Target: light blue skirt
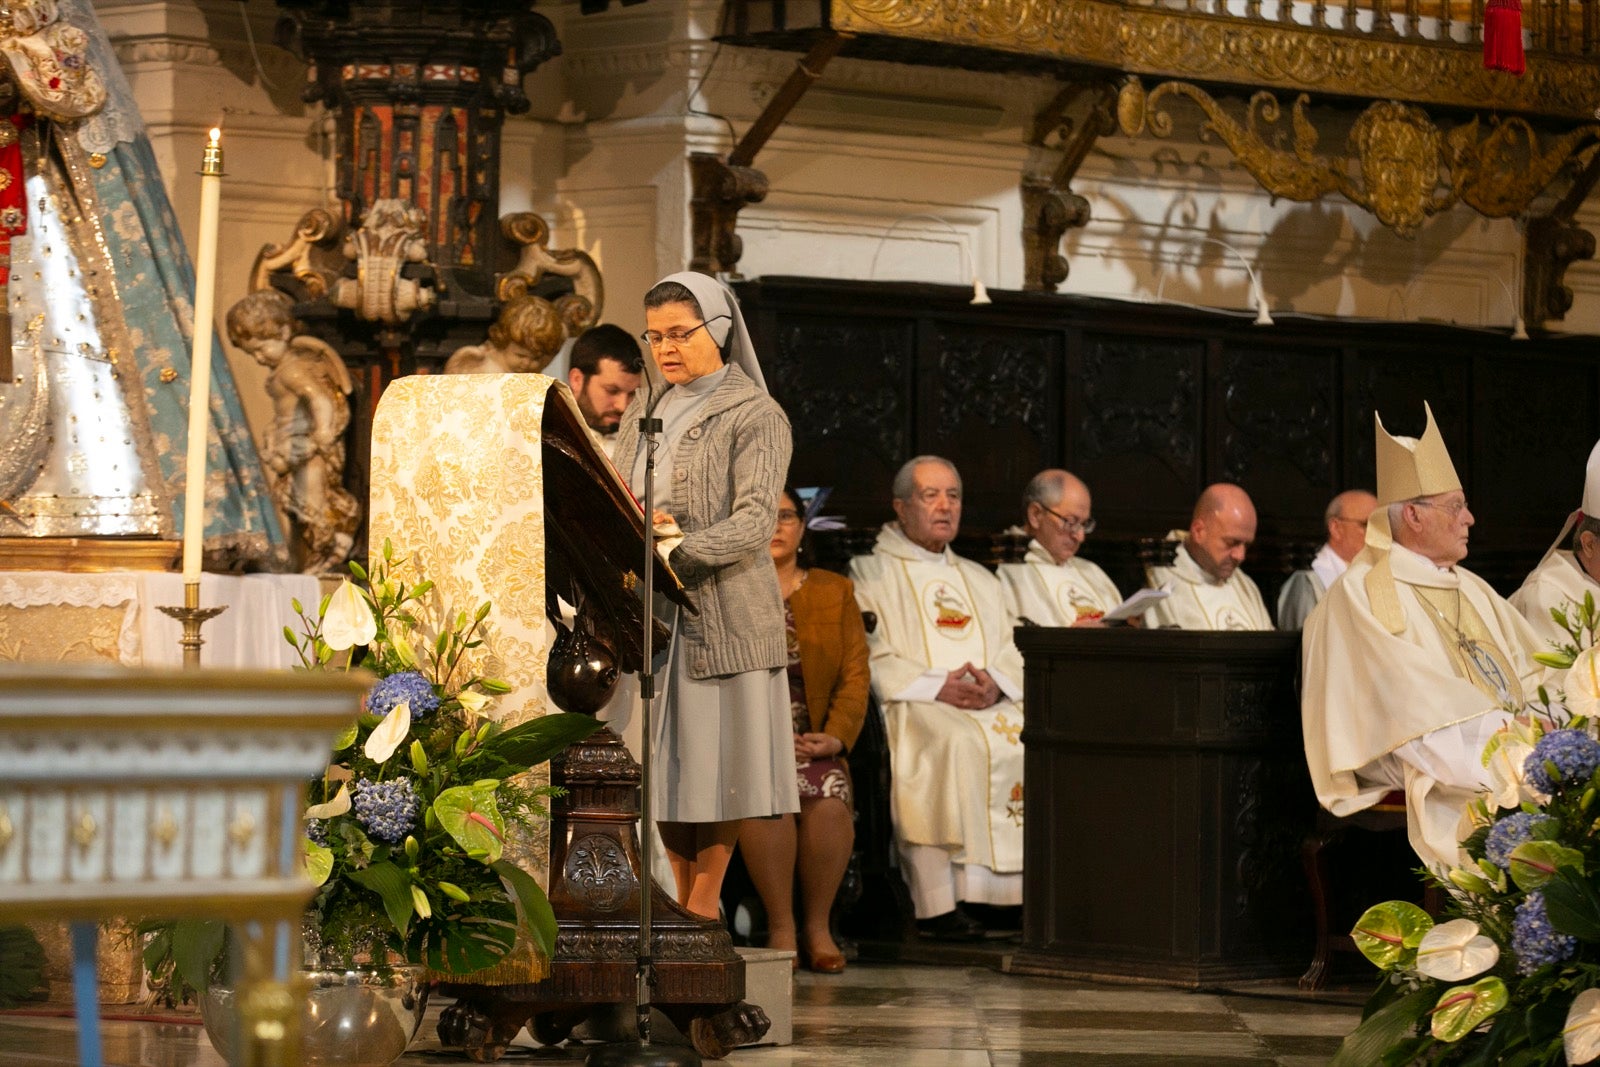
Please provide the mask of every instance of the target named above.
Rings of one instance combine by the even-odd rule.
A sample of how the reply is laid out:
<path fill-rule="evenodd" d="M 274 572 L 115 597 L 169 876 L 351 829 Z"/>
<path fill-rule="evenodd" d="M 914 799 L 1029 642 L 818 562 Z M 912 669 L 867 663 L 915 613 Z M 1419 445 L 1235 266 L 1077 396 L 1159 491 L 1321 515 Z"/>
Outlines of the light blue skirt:
<path fill-rule="evenodd" d="M 660 697 L 652 722 L 652 815 L 658 822 L 709 823 L 798 812 L 792 717 L 786 670 L 777 668 L 697 680 L 690 677 L 685 644 L 675 626 L 665 663 Z"/>

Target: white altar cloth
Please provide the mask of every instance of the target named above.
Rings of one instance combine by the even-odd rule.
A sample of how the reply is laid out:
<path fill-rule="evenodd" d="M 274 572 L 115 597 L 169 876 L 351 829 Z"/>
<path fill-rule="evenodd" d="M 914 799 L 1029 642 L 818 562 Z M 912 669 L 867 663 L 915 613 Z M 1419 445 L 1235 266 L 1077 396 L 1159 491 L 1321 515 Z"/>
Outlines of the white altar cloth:
<path fill-rule="evenodd" d="M 0 571 L 0 660 L 110 660 L 126 666 L 181 666 L 181 624 L 157 610 L 160 605 L 183 605 L 182 575 L 157 571 L 78 573 L 42 571 Z M 203 625 L 202 665 L 217 668 L 287 668 L 300 665 L 282 632 L 287 625 L 297 632 L 302 628 L 290 604 L 296 597 L 313 617 L 321 595 L 317 578 L 301 574 L 201 575 L 200 607 L 226 605 L 228 609 Z M 99 609 L 98 617 L 107 623 L 106 632 L 95 638 L 90 627 L 72 631 L 71 615 L 58 609 Z M 67 619 L 67 633 L 53 637 L 45 649 L 39 639 L 53 616 L 57 625 Z"/>

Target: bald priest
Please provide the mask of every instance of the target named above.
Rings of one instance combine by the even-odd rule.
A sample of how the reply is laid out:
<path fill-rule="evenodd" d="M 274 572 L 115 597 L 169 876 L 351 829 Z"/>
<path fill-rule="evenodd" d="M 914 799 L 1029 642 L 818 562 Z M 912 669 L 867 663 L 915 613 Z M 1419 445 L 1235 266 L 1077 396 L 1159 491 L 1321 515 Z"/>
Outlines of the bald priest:
<path fill-rule="evenodd" d="M 1573 641 L 1567 630 L 1553 620 L 1552 608 L 1568 613 L 1589 594 L 1600 602 L 1600 443 L 1596 444 L 1588 460 L 1580 510 L 1573 512 L 1547 553 L 1510 600 L 1541 638 L 1540 652 L 1569 644 Z"/>
<path fill-rule="evenodd" d="M 1303 634 L 1303 732 L 1312 783 L 1321 806 L 1341 817 L 1372 806 L 1394 789 L 1405 791 L 1410 843 L 1425 863 L 1434 868 L 1458 865 L 1464 806 L 1486 783 L 1481 756 L 1487 741 L 1547 676 L 1532 658 L 1540 642 L 1525 620 L 1486 583 L 1461 565 L 1474 519 L 1430 408 L 1422 438 L 1391 436 L 1376 417 L 1377 507 L 1371 514 L 1364 548 L 1309 616 Z"/>
<path fill-rule="evenodd" d="M 1171 567 L 1147 566 L 1146 583 L 1149 588 L 1168 588 L 1170 596 L 1146 611 L 1145 624 L 1151 627 L 1175 627 L 1187 630 L 1272 630 L 1274 625 L 1255 582 L 1240 568 L 1256 535 L 1257 514 L 1249 495 L 1237 485 L 1221 482 L 1204 489 L 1194 506 L 1190 529 L 1170 531 L 1166 540 L 1178 542 Z"/>

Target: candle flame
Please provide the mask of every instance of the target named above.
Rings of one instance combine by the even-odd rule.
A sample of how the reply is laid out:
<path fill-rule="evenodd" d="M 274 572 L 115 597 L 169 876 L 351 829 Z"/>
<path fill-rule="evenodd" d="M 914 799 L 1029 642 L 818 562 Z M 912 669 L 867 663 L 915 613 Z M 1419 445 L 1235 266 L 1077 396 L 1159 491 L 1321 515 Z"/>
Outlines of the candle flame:
<path fill-rule="evenodd" d="M 214 127 L 209 132 L 209 140 L 210 146 L 214 147 L 218 145 L 220 141 L 221 132 L 220 128 Z"/>

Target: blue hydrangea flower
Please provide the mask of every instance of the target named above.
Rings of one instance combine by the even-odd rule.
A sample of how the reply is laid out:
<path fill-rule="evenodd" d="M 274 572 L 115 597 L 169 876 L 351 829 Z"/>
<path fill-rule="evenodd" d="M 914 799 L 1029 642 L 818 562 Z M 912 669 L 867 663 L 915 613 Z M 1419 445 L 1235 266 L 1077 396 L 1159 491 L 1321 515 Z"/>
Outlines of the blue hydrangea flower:
<path fill-rule="evenodd" d="M 1581 729 L 1560 729 L 1546 734 L 1539 739 L 1523 767 L 1527 782 L 1543 793 L 1554 793 L 1559 785 L 1586 780 L 1600 764 L 1600 744 Z M 1554 764 L 1559 775 L 1557 779 L 1552 778 L 1546 766 L 1547 762 Z"/>
<path fill-rule="evenodd" d="M 352 805 L 355 816 L 371 838 L 392 844 L 400 844 L 414 826 L 420 810 L 420 802 L 409 779 L 396 779 L 385 782 L 358 780 L 351 791 Z"/>
<path fill-rule="evenodd" d="M 431 683 L 419 672 L 413 670 L 395 673 L 378 681 L 367 695 L 367 710 L 374 715 L 385 716 L 398 704 L 404 700 L 408 704 L 413 722 L 437 710 L 440 702 Z"/>
<path fill-rule="evenodd" d="M 1526 976 L 1546 964 L 1560 962 L 1570 958 L 1576 951 L 1578 941 L 1575 937 L 1558 932 L 1550 924 L 1542 891 L 1532 891 L 1516 909 L 1513 930 L 1513 948 L 1518 958 L 1517 971 Z"/>
<path fill-rule="evenodd" d="M 328 843 L 326 825 L 323 819 L 306 819 L 305 828 L 305 836 L 317 844 L 326 847 Z"/>
<path fill-rule="evenodd" d="M 1508 866 L 1510 854 L 1518 846 L 1531 839 L 1533 828 L 1542 823 L 1550 821 L 1552 817 L 1541 813 L 1518 812 L 1497 821 L 1489 832 L 1485 845 L 1485 855 L 1490 862 L 1503 869 Z"/>

